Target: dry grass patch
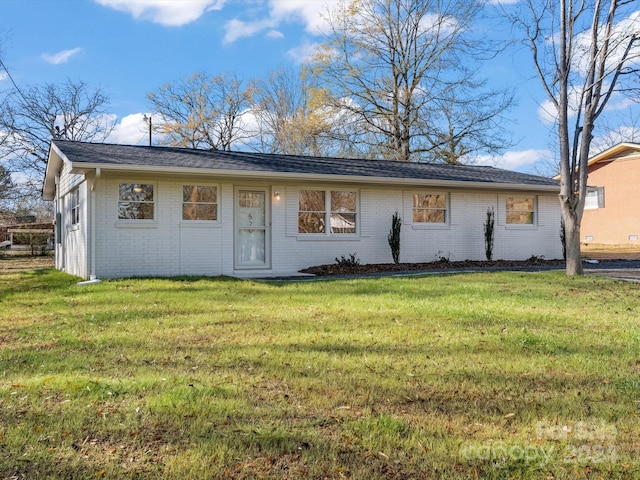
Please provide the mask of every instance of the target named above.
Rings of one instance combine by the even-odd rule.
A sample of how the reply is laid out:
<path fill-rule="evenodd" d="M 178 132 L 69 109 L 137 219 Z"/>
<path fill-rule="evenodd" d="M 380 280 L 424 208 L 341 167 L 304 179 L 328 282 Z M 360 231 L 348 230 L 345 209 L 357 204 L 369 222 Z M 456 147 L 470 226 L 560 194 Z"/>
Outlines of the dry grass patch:
<path fill-rule="evenodd" d="M 640 259 L 640 245 L 638 244 L 615 245 L 605 244 L 583 243 L 581 246 L 581 251 L 584 257 L 595 259 L 624 259 L 635 260 Z"/>
<path fill-rule="evenodd" d="M 53 255 L 35 256 L 31 255 L 26 252 L 8 251 L 0 250 L 0 275 L 12 273 L 16 273 L 30 271 L 36 269 L 49 268 L 53 268 L 54 264 L 54 259 Z"/>

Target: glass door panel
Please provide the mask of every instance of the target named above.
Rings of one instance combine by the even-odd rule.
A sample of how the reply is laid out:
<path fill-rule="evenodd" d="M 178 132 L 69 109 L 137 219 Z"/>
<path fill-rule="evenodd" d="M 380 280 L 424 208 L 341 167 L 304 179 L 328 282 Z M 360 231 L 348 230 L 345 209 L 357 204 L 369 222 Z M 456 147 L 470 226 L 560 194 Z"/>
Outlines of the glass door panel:
<path fill-rule="evenodd" d="M 267 231 L 268 227 L 266 201 L 267 195 L 265 190 L 237 190 L 236 221 L 237 226 L 236 237 L 236 267 L 266 267 L 268 262 L 267 242 L 268 244 Z"/>

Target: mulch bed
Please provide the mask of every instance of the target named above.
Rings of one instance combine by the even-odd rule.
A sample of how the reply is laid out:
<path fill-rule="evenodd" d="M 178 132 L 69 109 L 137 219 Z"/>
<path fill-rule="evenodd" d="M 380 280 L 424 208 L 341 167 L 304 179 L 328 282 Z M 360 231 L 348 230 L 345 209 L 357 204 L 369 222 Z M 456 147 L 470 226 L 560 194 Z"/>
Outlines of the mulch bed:
<path fill-rule="evenodd" d="M 535 257 L 527 260 L 519 261 L 495 260 L 497 261 L 474 261 L 470 260 L 460 261 L 454 261 L 440 260 L 432 262 L 422 263 L 399 263 L 351 265 L 344 265 L 339 263 L 315 266 L 301 270 L 300 273 L 312 274 L 317 276 L 346 275 L 402 272 L 441 270 L 480 269 L 504 269 L 546 267 L 565 267 L 565 260 L 547 260 Z"/>

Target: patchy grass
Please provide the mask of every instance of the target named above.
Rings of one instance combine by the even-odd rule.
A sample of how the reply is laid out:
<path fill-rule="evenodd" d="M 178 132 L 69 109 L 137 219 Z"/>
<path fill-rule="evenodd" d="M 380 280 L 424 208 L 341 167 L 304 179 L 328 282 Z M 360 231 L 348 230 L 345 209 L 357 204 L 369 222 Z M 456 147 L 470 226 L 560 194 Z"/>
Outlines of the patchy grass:
<path fill-rule="evenodd" d="M 28 251 L 8 251 L 0 249 L 0 274 L 21 272 L 28 270 L 43 268 L 53 268 L 54 264 L 54 255 L 48 251 L 46 255 L 33 256 Z"/>
<path fill-rule="evenodd" d="M 219 278 L 126 279 L 78 288 L 75 278 L 49 269 L 0 275 L 0 478 L 469 478 L 639 478 L 640 326 L 639 286 L 595 277 L 569 278 L 563 273 L 494 273 L 339 281 L 268 283 Z"/>

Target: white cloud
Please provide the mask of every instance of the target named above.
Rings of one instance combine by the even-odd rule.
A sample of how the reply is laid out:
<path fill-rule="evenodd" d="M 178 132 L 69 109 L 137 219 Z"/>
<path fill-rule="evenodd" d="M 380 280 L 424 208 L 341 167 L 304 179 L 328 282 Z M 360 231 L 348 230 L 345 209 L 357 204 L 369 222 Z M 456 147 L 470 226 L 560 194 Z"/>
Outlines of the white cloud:
<path fill-rule="evenodd" d="M 136 19 L 141 20 L 146 20 L 166 26 L 180 26 L 185 25 L 194 21 L 201 17 L 206 11 L 217 10 L 221 9 L 227 0 L 111 0 L 93 0 L 100 5 L 130 14 Z"/>
<path fill-rule="evenodd" d="M 329 9 L 333 8 L 339 4 L 341 0 L 302 0 L 298 1 L 284 0 L 270 0 L 269 5 L 271 18 L 278 22 L 289 21 L 302 21 L 305 26 L 305 30 L 310 33 L 316 35 L 322 33 L 325 23 L 325 15 Z"/>
<path fill-rule="evenodd" d="M 553 154 L 550 150 L 542 149 L 529 149 L 520 151 L 509 151 L 501 155 L 494 156 L 488 155 L 481 155 L 472 159 L 473 164 L 478 165 L 492 166 L 508 170 L 517 170 L 532 166 L 537 163 L 542 162 L 548 162 L 553 160 Z"/>
<path fill-rule="evenodd" d="M 287 53 L 296 63 L 301 64 L 305 62 L 310 60 L 319 45 L 318 43 L 311 43 L 305 41 L 300 45 L 296 47 L 290 49 Z"/>
<path fill-rule="evenodd" d="M 105 141 L 111 143 L 134 145 L 148 145 L 148 123 L 144 117 L 151 115 L 152 119 L 152 125 L 159 124 L 160 120 L 159 116 L 153 114 L 137 113 L 132 113 L 121 118 Z M 153 137 L 153 141 L 156 145 L 159 138 L 154 132 Z"/>
<path fill-rule="evenodd" d="M 8 78 L 8 77 L 7 73 L 3 71 L 4 72 L 0 72 L 0 82 L 3 81 Z"/>
<path fill-rule="evenodd" d="M 226 33 L 224 37 L 224 43 L 229 44 L 241 38 L 254 36 L 268 29 L 267 35 L 271 38 L 281 38 L 285 35 L 275 29 L 283 23 L 299 22 L 303 24 L 306 31 L 314 35 L 322 34 L 325 24 L 325 12 L 339 4 L 340 0 L 269 0 L 268 7 L 268 13 L 264 18 L 251 21 L 244 21 L 237 18 L 229 21 L 225 25 Z"/>
<path fill-rule="evenodd" d="M 544 124 L 549 125 L 555 123 L 558 118 L 558 111 L 555 105 L 548 99 L 540 104 L 537 114 L 539 118 Z M 568 117 L 573 118 L 581 105 L 581 91 L 579 86 L 577 87 L 570 87 L 568 94 Z"/>
<path fill-rule="evenodd" d="M 61 51 L 53 54 L 45 53 L 41 55 L 42 59 L 51 64 L 56 65 L 62 64 L 67 62 L 70 58 L 76 55 L 82 51 L 82 48 L 77 47 L 75 48 Z"/>
<path fill-rule="evenodd" d="M 629 43 L 637 36 L 640 31 L 640 11 L 636 11 L 631 14 L 614 25 L 611 34 L 609 41 L 610 54 L 606 62 L 608 74 L 613 72 L 622 59 Z M 582 75 L 586 75 L 589 67 L 588 59 L 591 43 L 591 31 L 589 30 L 576 35 L 576 46 L 573 50 L 577 53 L 575 57 L 575 66 Z M 640 61 L 640 46 L 636 41 L 634 46 L 628 51 L 627 64 L 638 64 Z M 599 40 L 601 44 L 604 37 L 602 36 Z M 600 33 L 603 34 L 604 29 L 600 29 Z"/>
<path fill-rule="evenodd" d="M 276 26 L 275 22 L 270 19 L 252 22 L 245 22 L 237 19 L 233 19 L 225 23 L 226 32 L 222 43 L 229 44 L 235 42 L 237 39 L 245 37 L 250 37 L 266 29 L 271 29 Z"/>
<path fill-rule="evenodd" d="M 606 110 L 624 110 L 629 108 L 637 104 L 637 101 L 634 99 L 616 92 L 611 98 L 607 104 Z"/>
<path fill-rule="evenodd" d="M 275 39 L 280 39 L 284 38 L 284 34 L 277 30 L 273 29 L 269 31 L 268 31 L 266 35 L 268 38 Z"/>
<path fill-rule="evenodd" d="M 592 156 L 609 148 L 619 143 L 626 142 L 634 142 L 640 139 L 640 129 L 632 126 L 621 126 L 615 130 L 607 132 L 605 135 L 597 137 L 592 140 L 590 154 Z"/>
<path fill-rule="evenodd" d="M 558 116 L 558 112 L 554 104 L 549 100 L 545 100 L 539 105 L 537 113 L 538 117 L 543 123 L 547 125 L 552 124 L 557 120 Z"/>
<path fill-rule="evenodd" d="M 556 122 L 558 118 L 558 112 L 555 106 L 548 98 L 539 105 L 537 113 L 539 119 L 546 125 L 550 125 Z M 624 110 L 638 103 L 633 99 L 628 97 L 618 92 L 614 92 L 607 104 L 605 110 L 609 112 Z M 581 101 L 580 93 L 578 88 L 572 88 L 569 92 L 569 96 L 568 115 L 570 119 L 574 118 Z M 603 84 L 603 91 L 609 88 L 609 84 Z"/>

